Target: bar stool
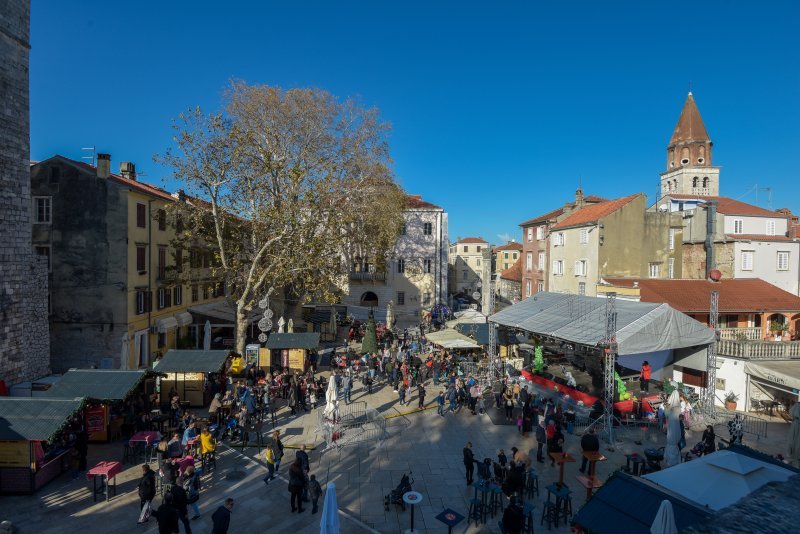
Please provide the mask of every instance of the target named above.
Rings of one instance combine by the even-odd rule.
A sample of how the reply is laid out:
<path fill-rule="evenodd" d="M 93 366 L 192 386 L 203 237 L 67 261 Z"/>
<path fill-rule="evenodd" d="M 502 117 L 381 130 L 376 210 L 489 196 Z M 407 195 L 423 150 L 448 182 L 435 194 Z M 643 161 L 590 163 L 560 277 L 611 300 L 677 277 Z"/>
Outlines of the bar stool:
<path fill-rule="evenodd" d="M 556 502 L 557 521 L 563 517 L 564 525 L 568 524 L 569 519 L 572 515 L 571 494 L 567 494 L 566 496 L 561 497 L 557 497 Z"/>
<path fill-rule="evenodd" d="M 538 475 L 536 473 L 534 469 L 528 469 L 525 486 L 525 493 L 528 498 L 532 498 L 539 495 Z"/>
<path fill-rule="evenodd" d="M 468 525 L 474 520 L 476 526 L 480 524 L 483 515 L 482 506 L 481 500 L 477 498 L 472 498 L 470 501 L 470 505 L 468 515 Z"/>
<path fill-rule="evenodd" d="M 543 525 L 546 520 L 547 522 L 547 527 L 549 531 L 555 522 L 556 527 L 557 525 L 557 515 L 555 505 L 552 501 L 545 501 L 543 504 L 542 514 L 541 516 L 540 525 Z"/>
<path fill-rule="evenodd" d="M 503 507 L 502 498 L 503 492 L 501 487 L 496 485 L 491 485 L 491 492 L 489 504 L 489 512 L 493 519 L 498 510 L 502 511 Z"/>
<path fill-rule="evenodd" d="M 524 517 L 523 534 L 534 534 L 534 503 L 525 503 L 523 506 L 523 515 Z"/>

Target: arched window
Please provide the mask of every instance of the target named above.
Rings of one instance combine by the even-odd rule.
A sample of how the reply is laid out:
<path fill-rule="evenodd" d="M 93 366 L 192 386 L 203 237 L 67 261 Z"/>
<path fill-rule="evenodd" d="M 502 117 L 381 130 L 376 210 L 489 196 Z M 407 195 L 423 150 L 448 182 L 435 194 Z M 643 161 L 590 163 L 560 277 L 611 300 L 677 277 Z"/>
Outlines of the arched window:
<path fill-rule="evenodd" d="M 692 181 L 692 186 L 693 188 L 697 188 L 698 186 L 699 179 L 698 177 L 694 177 Z"/>
<path fill-rule="evenodd" d="M 368 307 L 378 307 L 378 296 L 373 292 L 369 291 L 362 294 L 360 301 L 361 306 Z"/>
<path fill-rule="evenodd" d="M 709 186 L 709 179 L 708 177 L 704 177 L 703 180 L 703 188 L 708 188 Z"/>

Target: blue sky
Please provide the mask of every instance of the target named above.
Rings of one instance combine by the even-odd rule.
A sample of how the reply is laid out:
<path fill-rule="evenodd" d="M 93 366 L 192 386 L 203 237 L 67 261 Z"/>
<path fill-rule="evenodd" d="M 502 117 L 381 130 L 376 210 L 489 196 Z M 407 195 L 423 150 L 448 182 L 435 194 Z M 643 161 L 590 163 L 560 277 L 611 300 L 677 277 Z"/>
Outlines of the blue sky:
<path fill-rule="evenodd" d="M 343 97 L 358 96 L 368 106 L 377 106 L 393 128 L 390 140 L 397 177 L 406 190 L 444 207 L 450 213 L 450 238 L 478 235 L 496 243 L 504 233 L 520 240 L 519 222 L 556 208 L 573 197 L 580 178 L 586 193 L 612 198 L 643 191 L 652 199 L 666 162 L 665 150 L 690 84 L 714 146 L 714 164 L 722 166 L 722 194 L 756 204 L 755 186 L 772 189 L 772 206 L 800 211 L 797 164 L 800 147 L 800 76 L 799 7 L 791 2 L 560 2 L 372 1 L 196 2 L 33 0 L 31 47 L 31 157 L 40 160 L 57 153 L 78 159 L 87 145 L 112 154 L 114 169 L 120 161 L 135 161 L 145 181 L 161 184 L 169 173 L 151 160 L 170 145 L 170 120 L 189 107 L 219 108 L 221 92 L 231 78 L 286 87 L 319 87 Z M 757 204 L 768 207 L 768 192 L 760 191 Z"/>

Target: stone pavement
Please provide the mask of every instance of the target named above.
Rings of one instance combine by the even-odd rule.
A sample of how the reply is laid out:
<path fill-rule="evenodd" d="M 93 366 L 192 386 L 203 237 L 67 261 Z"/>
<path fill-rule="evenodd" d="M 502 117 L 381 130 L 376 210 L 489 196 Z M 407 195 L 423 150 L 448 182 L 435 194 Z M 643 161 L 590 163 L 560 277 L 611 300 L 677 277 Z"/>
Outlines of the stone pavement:
<path fill-rule="evenodd" d="M 203 517 L 191 523 L 194 533 L 210 532 L 210 516 L 227 495 L 237 499 L 230 532 L 260 531 L 306 533 L 318 532 L 320 514 L 310 515 L 310 505 L 303 514 L 291 514 L 285 476 L 289 461 L 295 456 L 292 448 L 304 443 L 317 447 L 310 452 L 311 470 L 323 486 L 330 482 L 336 483 L 342 533 L 397 533 L 409 528 L 410 511 L 384 510 L 383 497 L 398 484 L 403 473 L 413 471 L 414 489 L 424 496 L 415 513 L 415 528 L 422 533 L 443 533 L 448 530 L 434 518 L 446 506 L 465 515 L 474 490 L 465 485 L 461 448 L 471 440 L 476 459 L 495 458 L 500 447 L 509 455 L 513 445 L 535 458 L 536 438 L 521 436 L 514 425 L 493 425 L 487 415 L 472 416 L 468 411 L 440 418 L 434 409 L 417 412 L 416 392 L 408 406 L 398 407 L 396 394 L 386 385 L 370 396 L 356 388 L 353 401 L 365 400 L 387 417 L 387 436 L 383 441 L 328 449 L 316 433 L 316 413 L 290 417 L 285 407 L 279 411 L 278 429 L 288 450 L 278 478 L 266 486 L 261 480 L 266 472 L 263 459 L 255 447 L 231 449 L 221 444 L 217 471 L 204 476 L 200 506 Z M 140 471 L 135 465 L 118 477 L 118 496 L 107 502 L 93 502 L 89 483 L 82 477 L 74 482 L 66 474 L 33 496 L 2 497 L 0 519 L 11 519 L 23 532 L 52 533 L 89 528 L 111 533 L 156 532 L 154 520 L 143 526 L 137 526 L 138 508 L 136 485 Z M 664 445 L 665 437 L 660 432 L 620 431 L 621 440 L 611 452 L 603 442 L 601 451 L 609 460 L 598 464 L 598 476 L 603 480 L 625 464 L 624 453 L 641 452 L 645 447 Z M 788 424 L 770 423 L 769 437 L 758 442 L 745 440 L 745 444 L 770 453 L 785 452 Z M 541 494 L 535 499 L 537 526 L 542 503 L 548 495 L 545 487 L 558 479 L 558 467 L 534 463 L 540 478 Z M 121 457 L 121 443 L 90 446 L 90 464 Z M 575 480 L 579 463 L 566 465 L 565 480 L 572 490 L 573 509 L 576 513 L 586 498 Z M 458 533 L 498 532 L 499 516 L 480 526 L 467 526 L 466 520 L 453 530 Z M 580 454 L 579 436 L 566 435 L 565 450 L 577 458 Z M 689 448 L 700 439 L 700 432 L 687 432 Z M 428 406 L 433 405 L 437 389 L 428 383 Z M 226 478 L 233 469 L 243 469 L 244 479 Z M 721 437 L 728 437 L 722 426 L 716 428 Z M 569 532 L 563 525 L 553 532 Z"/>

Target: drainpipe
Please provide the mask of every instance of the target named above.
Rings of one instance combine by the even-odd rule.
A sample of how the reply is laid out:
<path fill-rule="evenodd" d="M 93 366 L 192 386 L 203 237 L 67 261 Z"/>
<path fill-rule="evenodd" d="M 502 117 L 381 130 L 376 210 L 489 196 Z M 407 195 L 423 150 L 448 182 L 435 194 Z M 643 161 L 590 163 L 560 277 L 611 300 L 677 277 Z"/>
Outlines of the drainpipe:
<path fill-rule="evenodd" d="M 705 243 L 706 259 L 706 279 L 711 270 L 715 269 L 715 263 L 714 242 L 716 227 L 716 201 L 709 201 L 707 204 L 707 209 L 706 214 L 707 218 Z"/>
<path fill-rule="evenodd" d="M 154 299 L 152 293 L 152 212 L 152 203 L 155 201 L 151 198 L 148 202 L 148 217 L 147 221 L 148 229 L 148 247 L 147 266 L 148 280 L 147 289 L 149 298 L 147 332 L 146 341 L 147 343 L 148 361 L 152 360 L 152 355 L 150 353 L 150 344 L 152 309 Z"/>

